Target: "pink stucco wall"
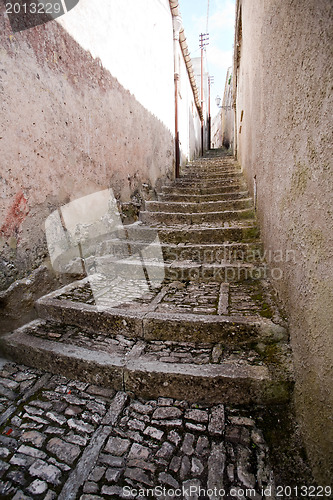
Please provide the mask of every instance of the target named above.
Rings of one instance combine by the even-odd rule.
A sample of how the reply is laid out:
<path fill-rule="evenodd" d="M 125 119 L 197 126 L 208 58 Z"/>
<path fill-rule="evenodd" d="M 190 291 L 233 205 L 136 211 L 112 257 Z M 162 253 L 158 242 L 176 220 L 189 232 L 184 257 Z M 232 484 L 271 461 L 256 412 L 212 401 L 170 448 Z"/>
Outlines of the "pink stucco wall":
<path fill-rule="evenodd" d="M 120 201 L 127 202 L 137 192 L 142 192 L 142 182 L 155 189 L 162 178 L 172 177 L 174 164 L 174 142 L 172 132 L 153 114 L 143 107 L 131 93 L 123 87 L 111 73 L 103 68 L 101 61 L 92 57 L 55 21 L 13 35 L 1 3 L 0 10 L 0 74 L 1 112 L 0 135 L 1 150 L 0 183 L 0 236 L 2 287 L 47 259 L 44 224 L 48 215 L 59 206 L 84 195 L 110 187 Z"/>

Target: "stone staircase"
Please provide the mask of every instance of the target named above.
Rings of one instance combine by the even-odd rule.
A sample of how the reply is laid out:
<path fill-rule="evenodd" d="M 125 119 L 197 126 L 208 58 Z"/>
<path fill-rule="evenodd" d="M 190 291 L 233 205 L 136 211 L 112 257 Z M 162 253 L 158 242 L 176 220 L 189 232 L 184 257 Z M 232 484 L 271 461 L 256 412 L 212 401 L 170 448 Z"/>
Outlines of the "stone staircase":
<path fill-rule="evenodd" d="M 253 206 L 238 164 L 232 157 L 213 151 L 183 168 L 181 177 L 163 188 L 156 201 L 147 201 L 138 222 L 126 226 L 98 243 L 95 258 L 86 261 L 87 277 L 39 299 L 36 304 L 39 319 L 1 338 L 1 349 L 4 355 L 18 362 L 92 383 L 130 392 L 143 398 L 168 397 L 202 403 L 271 404 L 288 401 L 294 387 L 287 327 L 276 305 L 269 281 L 267 268 L 261 257 L 262 247 Z"/>

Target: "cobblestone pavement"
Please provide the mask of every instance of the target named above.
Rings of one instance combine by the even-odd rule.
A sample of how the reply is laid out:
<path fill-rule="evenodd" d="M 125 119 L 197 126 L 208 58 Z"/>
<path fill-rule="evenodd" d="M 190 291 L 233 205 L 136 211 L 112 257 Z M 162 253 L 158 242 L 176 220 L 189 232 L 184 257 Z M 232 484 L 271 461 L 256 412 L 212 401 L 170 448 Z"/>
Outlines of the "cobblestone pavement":
<path fill-rule="evenodd" d="M 0 371 L 0 458 L 0 496 L 14 500 L 35 499 L 51 500 L 56 498 L 88 500 L 108 498 L 237 498 L 274 498 L 274 475 L 268 459 L 268 448 L 262 433 L 251 416 L 245 416 L 243 411 L 220 405 L 208 407 L 166 398 L 148 401 L 131 399 L 127 394 L 71 380 L 8 362 Z M 268 497 L 262 491 L 270 492 Z M 183 489 L 180 497 L 178 489 Z"/>
<path fill-rule="evenodd" d="M 136 310 L 153 310 L 157 312 L 164 312 L 177 313 L 182 312 L 194 314 L 267 317 L 274 319 L 277 323 L 281 323 L 281 318 L 270 289 L 269 280 L 249 280 L 242 283 L 223 283 L 211 281 L 207 283 L 203 282 L 189 281 L 182 282 L 178 280 L 159 288 L 154 292 L 148 292 L 136 299 L 132 300 L 128 293 L 126 299 L 123 304 L 117 306 L 124 309 L 135 306 Z M 84 279 L 81 285 L 67 286 L 68 290 L 55 295 L 55 300 L 69 300 L 73 302 L 85 303 L 90 305 L 95 303 L 94 297 L 88 282 Z M 129 279 L 121 285 L 132 289 L 138 283 L 133 280 Z M 118 283 L 113 290 L 118 290 Z"/>

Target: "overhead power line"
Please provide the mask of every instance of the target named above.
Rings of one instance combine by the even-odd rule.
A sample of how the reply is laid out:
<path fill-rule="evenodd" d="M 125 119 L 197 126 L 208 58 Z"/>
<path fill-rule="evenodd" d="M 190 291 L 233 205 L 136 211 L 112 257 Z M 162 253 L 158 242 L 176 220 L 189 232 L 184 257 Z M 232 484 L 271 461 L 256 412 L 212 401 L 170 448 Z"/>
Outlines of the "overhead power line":
<path fill-rule="evenodd" d="M 209 21 L 209 14 L 210 0 L 207 0 L 207 13 L 206 28 L 206 33 L 210 32 L 209 31 L 208 29 Z"/>

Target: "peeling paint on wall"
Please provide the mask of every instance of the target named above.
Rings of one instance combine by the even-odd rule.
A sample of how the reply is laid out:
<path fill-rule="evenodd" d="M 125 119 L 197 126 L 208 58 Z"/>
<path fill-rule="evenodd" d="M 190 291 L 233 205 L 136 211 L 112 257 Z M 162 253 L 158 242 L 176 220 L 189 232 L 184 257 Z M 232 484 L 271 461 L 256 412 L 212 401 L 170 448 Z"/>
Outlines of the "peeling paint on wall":
<path fill-rule="evenodd" d="M 15 196 L 14 201 L 9 210 L 7 214 L 4 222 L 0 228 L 0 235 L 7 239 L 11 237 L 18 237 L 19 233 L 20 227 L 29 212 L 26 198 L 22 190 Z"/>

